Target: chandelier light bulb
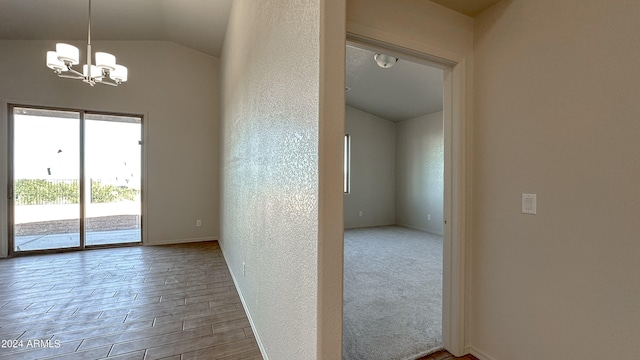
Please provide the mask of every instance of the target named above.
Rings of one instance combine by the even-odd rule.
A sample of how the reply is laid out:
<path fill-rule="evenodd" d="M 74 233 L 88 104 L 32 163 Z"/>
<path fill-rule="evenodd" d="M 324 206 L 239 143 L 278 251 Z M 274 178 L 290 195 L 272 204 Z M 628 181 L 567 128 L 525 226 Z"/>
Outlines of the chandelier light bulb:
<path fill-rule="evenodd" d="M 104 52 L 96 52 L 95 54 L 95 58 L 96 66 L 97 66 L 103 69 L 107 69 L 111 71 L 115 70 L 116 62 L 116 58 L 114 55 Z"/>
<path fill-rule="evenodd" d="M 112 79 L 117 82 L 126 82 L 128 79 L 128 70 L 125 66 L 119 65 L 116 64 L 115 67 L 114 72 L 113 70 L 110 74 L 111 79 Z"/>
<path fill-rule="evenodd" d="M 58 60 L 71 63 L 73 65 L 79 64 L 79 49 L 76 47 L 68 44 L 62 43 L 56 43 L 56 51 Z"/>
<path fill-rule="evenodd" d="M 88 78 L 92 78 L 101 77 L 102 73 L 100 68 L 94 65 L 90 65 L 90 74 L 88 71 L 89 67 L 86 63 L 84 66 L 83 64 L 83 75 Z"/>
<path fill-rule="evenodd" d="M 58 59 L 58 55 L 57 52 L 53 51 L 48 51 L 46 57 L 47 67 L 54 70 L 58 72 L 66 71 L 67 69 L 64 63 Z"/>

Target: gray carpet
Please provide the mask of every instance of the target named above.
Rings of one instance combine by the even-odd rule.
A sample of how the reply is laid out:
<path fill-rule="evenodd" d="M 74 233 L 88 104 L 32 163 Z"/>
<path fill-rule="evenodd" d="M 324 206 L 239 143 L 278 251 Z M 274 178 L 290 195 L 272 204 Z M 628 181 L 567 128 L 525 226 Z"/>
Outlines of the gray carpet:
<path fill-rule="evenodd" d="M 415 359 L 440 348 L 442 344 L 442 237 L 423 232 L 395 226 L 345 230 L 343 360 L 394 360 Z"/>

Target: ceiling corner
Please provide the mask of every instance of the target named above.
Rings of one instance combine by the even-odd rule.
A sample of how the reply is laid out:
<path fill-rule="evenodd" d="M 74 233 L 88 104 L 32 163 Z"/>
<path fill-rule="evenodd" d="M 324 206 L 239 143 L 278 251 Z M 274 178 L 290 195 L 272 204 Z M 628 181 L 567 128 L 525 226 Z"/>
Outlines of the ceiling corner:
<path fill-rule="evenodd" d="M 483 11 L 501 1 L 502 0 L 429 0 L 431 1 L 455 11 L 471 17 L 475 17 L 476 16 Z"/>

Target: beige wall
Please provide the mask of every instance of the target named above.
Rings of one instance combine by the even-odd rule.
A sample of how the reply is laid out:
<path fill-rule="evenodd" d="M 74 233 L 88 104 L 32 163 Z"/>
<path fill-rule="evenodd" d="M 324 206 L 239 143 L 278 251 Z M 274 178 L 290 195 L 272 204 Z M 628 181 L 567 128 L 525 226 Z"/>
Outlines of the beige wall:
<path fill-rule="evenodd" d="M 345 113 L 345 132 L 351 136 L 350 193 L 344 195 L 344 225 L 346 229 L 375 226 L 392 225 L 396 223 L 395 189 L 396 138 L 396 124 L 390 121 L 351 107 L 347 107 Z"/>
<path fill-rule="evenodd" d="M 396 223 L 405 226 L 440 235 L 443 235 L 444 152 L 443 114 L 441 111 L 396 123 L 396 185 L 395 189 L 396 207 Z"/>
<path fill-rule="evenodd" d="M 119 62 L 129 67 L 130 81 L 119 87 L 97 86 L 93 88 L 79 81 L 58 78 L 44 63 L 46 51 L 55 48 L 54 41 L 0 41 L 0 99 L 4 105 L 12 103 L 140 114 L 144 114 L 146 160 L 144 238 L 147 244 L 167 243 L 217 238 L 219 233 L 217 176 L 218 168 L 218 126 L 219 59 L 168 42 L 94 42 L 93 51 L 112 51 L 118 58 Z M 0 152 L 1 244 L 6 255 L 6 201 L 7 119 L 6 110 L 0 113 Z M 195 228 L 195 219 L 202 219 L 202 227 Z M 82 43 L 74 43 L 82 49 Z"/>
<path fill-rule="evenodd" d="M 264 1 L 234 1 L 230 17 L 222 59 L 222 167 L 221 246 L 253 326 L 264 356 L 270 359 L 339 359 L 341 353 L 342 245 L 341 196 L 341 148 L 344 125 L 343 105 L 336 106 L 344 96 L 344 9 L 339 8 L 341 2 L 268 0 Z M 326 68 L 329 63 L 338 70 Z"/>
<path fill-rule="evenodd" d="M 381 40 L 385 40 L 396 45 L 402 45 L 416 50 L 421 49 L 454 57 L 466 57 L 471 60 L 473 49 L 473 20 L 467 16 L 456 12 L 429 1 L 403 0 L 348 0 L 347 5 L 347 31 Z"/>
<path fill-rule="evenodd" d="M 640 3 L 632 0 L 507 0 L 477 18 L 475 25 L 475 95 L 474 198 L 470 344 L 483 360 L 636 358 L 640 352 L 640 220 L 639 156 L 640 152 L 640 102 L 637 97 L 640 86 Z M 521 193 L 537 193 L 538 215 L 521 214 Z"/>

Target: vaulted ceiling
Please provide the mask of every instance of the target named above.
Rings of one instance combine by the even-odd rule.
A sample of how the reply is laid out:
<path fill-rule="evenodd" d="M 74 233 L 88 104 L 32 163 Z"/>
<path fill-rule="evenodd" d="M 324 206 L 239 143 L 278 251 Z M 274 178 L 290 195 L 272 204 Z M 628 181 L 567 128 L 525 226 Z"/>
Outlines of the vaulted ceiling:
<path fill-rule="evenodd" d="M 224 38 L 232 0 L 92 0 L 92 40 L 155 40 L 172 41 L 219 58 Z M 87 36 L 88 0 L 0 0 L 0 39 L 17 40 L 85 40 Z"/>
<path fill-rule="evenodd" d="M 92 0 L 92 38 L 96 40 L 159 40 L 172 41 L 216 57 L 220 56 L 232 0 Z M 0 0 L 0 39 L 15 40 L 34 40 L 38 39 L 59 40 L 86 40 L 88 7 L 88 0 Z M 456 11 L 473 16 L 500 0 L 430 0 Z"/>
<path fill-rule="evenodd" d="M 171 41 L 215 57 L 220 57 L 232 0 L 92 0 L 92 40 L 143 40 Z M 396 121 L 440 110 L 442 106 L 442 71 L 402 60 L 392 69 L 379 69 L 373 60 L 373 53 L 355 48 L 347 48 L 347 84 L 352 90 L 346 94 L 347 104 L 387 119 Z M 85 40 L 87 36 L 88 0 L 0 0 L 0 40 Z M 417 0 L 434 2 L 469 16 L 474 16 L 501 0 Z"/>

